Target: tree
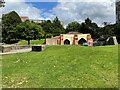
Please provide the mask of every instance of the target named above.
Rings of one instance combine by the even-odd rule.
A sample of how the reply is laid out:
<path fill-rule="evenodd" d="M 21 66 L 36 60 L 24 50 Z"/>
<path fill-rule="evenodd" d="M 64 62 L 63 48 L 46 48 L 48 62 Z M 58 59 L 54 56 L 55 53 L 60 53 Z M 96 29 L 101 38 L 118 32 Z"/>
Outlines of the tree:
<path fill-rule="evenodd" d="M 44 35 L 45 39 L 47 35 L 52 35 L 53 26 L 51 20 L 46 20 L 48 21 L 43 21 L 43 22 L 39 24 L 42 28 L 45 33 L 45 37 Z"/>
<path fill-rule="evenodd" d="M 71 31 L 78 31 L 76 32 L 80 31 L 80 29 L 81 25 L 77 22 L 75 21 L 70 23 L 69 23 L 67 27 L 66 28 L 66 33 L 70 32 Z"/>
<path fill-rule="evenodd" d="M 95 40 L 97 38 L 100 37 L 99 35 L 101 34 L 99 33 L 99 28 L 98 25 L 96 23 L 92 22 L 92 20 L 90 20 L 89 18 L 85 19 L 85 22 L 81 24 L 81 29 L 80 29 L 81 33 L 90 33 Z M 98 33 L 99 33 L 99 34 Z"/>
<path fill-rule="evenodd" d="M 33 40 L 39 39 L 44 36 L 44 33 L 41 26 L 36 24 L 36 23 L 28 21 L 26 21 L 22 23 L 16 27 L 18 33 L 17 34 L 17 38 L 19 39 L 23 39 L 28 41 L 28 46 L 30 44 L 30 40 L 35 39 Z"/>
<path fill-rule="evenodd" d="M 60 34 L 65 33 L 65 30 L 62 25 L 59 19 L 57 18 L 59 17 L 55 17 L 55 19 L 54 19 L 52 24 L 53 26 L 52 34 L 55 36 Z"/>
<path fill-rule="evenodd" d="M 85 20 L 85 24 L 90 25 L 91 25 L 92 21 L 88 18 L 86 19 Z"/>
<path fill-rule="evenodd" d="M 62 25 L 59 19 L 57 18 L 59 17 L 55 17 L 55 19 L 53 21 L 49 20 L 44 21 L 39 24 L 41 26 L 42 26 L 44 33 L 45 31 L 45 39 L 46 37 L 47 36 L 49 35 L 52 36 L 50 35 L 54 36 L 59 35 L 66 32 L 65 31 L 65 30 Z"/>
<path fill-rule="evenodd" d="M 16 33 L 16 29 L 14 29 L 16 26 L 22 22 L 21 19 L 18 14 L 14 11 L 11 12 L 7 14 L 4 14 L 2 18 L 2 42 L 7 43 L 13 43 L 17 42 Z"/>

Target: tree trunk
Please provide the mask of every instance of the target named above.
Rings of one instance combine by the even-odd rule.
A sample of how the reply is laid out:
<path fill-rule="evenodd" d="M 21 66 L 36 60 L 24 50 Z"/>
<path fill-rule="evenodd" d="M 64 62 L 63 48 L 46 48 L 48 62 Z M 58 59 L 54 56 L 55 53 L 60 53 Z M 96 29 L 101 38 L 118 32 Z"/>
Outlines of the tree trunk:
<path fill-rule="evenodd" d="M 45 39 L 44 44 L 46 44 L 46 32 L 45 35 Z"/>
<path fill-rule="evenodd" d="M 28 40 L 28 45 L 30 45 L 30 40 Z"/>

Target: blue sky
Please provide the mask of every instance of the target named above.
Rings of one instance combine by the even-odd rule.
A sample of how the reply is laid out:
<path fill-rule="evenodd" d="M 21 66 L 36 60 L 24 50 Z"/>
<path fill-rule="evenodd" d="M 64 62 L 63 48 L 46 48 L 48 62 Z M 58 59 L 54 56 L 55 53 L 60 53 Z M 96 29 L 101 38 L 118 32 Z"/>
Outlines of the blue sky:
<path fill-rule="evenodd" d="M 44 18 L 46 18 L 48 17 L 43 14 L 50 13 L 52 9 L 56 7 L 58 4 L 58 2 L 26 2 L 26 4 L 30 4 L 34 7 L 37 8 L 37 9 L 42 11 L 43 12 L 39 14 Z"/>
<path fill-rule="evenodd" d="M 58 3 L 56 2 L 26 2 L 27 4 L 31 4 L 35 7 L 39 9 L 42 9 L 46 12 L 50 12 L 48 11 L 55 7 Z"/>
<path fill-rule="evenodd" d="M 66 0 L 66 2 L 63 2 L 63 0 L 56 0 L 60 2 L 53 2 L 47 1 L 49 2 L 43 2 L 45 0 L 42 0 L 42 2 L 40 2 L 40 0 L 37 1 L 39 2 L 34 2 L 37 0 L 31 0 L 31 2 L 24 2 L 27 0 L 17 0 L 17 4 L 15 1 L 16 0 L 6 0 L 6 4 L 4 8 L 3 13 L 7 13 L 14 10 L 15 11 L 20 15 L 18 16 L 28 16 L 30 20 L 31 19 L 48 20 L 48 19 L 53 20 L 56 16 L 66 25 L 71 22 L 76 21 L 78 21 L 80 23 L 84 22 L 85 19 L 89 17 L 92 21 L 98 23 L 96 24 L 102 25 L 103 22 L 106 22 L 115 23 L 115 5 L 114 0 L 104 0 L 101 2 L 97 0 L 81 0 L 83 2 L 80 2 L 80 0 L 72 0 L 70 3 L 71 0 Z M 88 2 L 91 1 L 93 2 Z"/>

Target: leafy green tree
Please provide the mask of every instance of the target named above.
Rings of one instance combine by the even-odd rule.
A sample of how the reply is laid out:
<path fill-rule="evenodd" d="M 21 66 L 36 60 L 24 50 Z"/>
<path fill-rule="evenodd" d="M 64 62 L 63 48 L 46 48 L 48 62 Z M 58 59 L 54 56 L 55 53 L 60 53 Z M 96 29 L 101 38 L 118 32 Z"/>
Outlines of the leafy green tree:
<path fill-rule="evenodd" d="M 34 38 L 34 40 L 42 38 L 44 35 L 44 33 L 41 26 L 36 24 L 36 23 L 28 21 L 26 21 L 22 23 L 16 27 L 18 33 L 17 34 L 17 38 L 19 39 L 23 39 L 28 41 L 28 46 L 30 44 L 30 40 L 33 40 Z"/>
<path fill-rule="evenodd" d="M 21 19 L 18 14 L 14 11 L 11 12 L 7 14 L 4 14 L 2 18 L 2 42 L 7 43 L 13 43 L 18 41 L 16 35 L 16 29 L 14 29 L 16 26 L 22 22 Z"/>
<path fill-rule="evenodd" d="M 74 21 L 74 22 L 69 23 L 67 27 L 66 28 L 66 33 L 70 32 L 71 31 L 76 31 L 76 32 L 80 31 L 81 26 L 78 22 Z"/>
<path fill-rule="evenodd" d="M 45 33 L 45 39 L 47 35 L 51 35 L 52 34 L 54 36 L 64 33 L 65 33 L 65 30 L 62 25 L 59 19 L 58 18 L 57 16 L 53 21 L 49 20 L 43 21 L 44 22 L 40 23 L 40 26 L 42 26 L 43 30 Z"/>
<path fill-rule="evenodd" d="M 102 36 L 105 38 L 107 38 L 114 35 L 113 29 L 114 29 L 112 25 L 107 25 L 103 27 L 102 30 Z"/>
<path fill-rule="evenodd" d="M 85 18 L 85 24 L 87 25 L 91 25 L 92 21 L 92 19 L 91 21 L 88 17 L 86 20 Z"/>
<path fill-rule="evenodd" d="M 95 40 L 96 38 L 101 37 L 99 35 L 101 34 L 98 34 L 99 30 L 100 30 L 97 24 L 93 22 L 91 21 L 93 20 L 91 20 L 88 18 L 84 20 L 86 21 L 82 23 L 81 26 L 80 32 L 83 33 L 90 33 Z"/>
<path fill-rule="evenodd" d="M 52 24 L 53 26 L 53 28 L 52 32 L 53 36 L 59 35 L 60 34 L 65 33 L 65 30 L 62 25 L 60 19 L 59 21 L 58 17 L 54 17 L 56 18 L 54 19 Z"/>
<path fill-rule="evenodd" d="M 53 26 L 51 20 L 46 20 L 48 21 L 43 21 L 43 22 L 39 24 L 42 28 L 45 33 L 45 36 L 43 37 L 47 38 L 45 37 L 50 34 L 51 36 L 52 34 Z"/>

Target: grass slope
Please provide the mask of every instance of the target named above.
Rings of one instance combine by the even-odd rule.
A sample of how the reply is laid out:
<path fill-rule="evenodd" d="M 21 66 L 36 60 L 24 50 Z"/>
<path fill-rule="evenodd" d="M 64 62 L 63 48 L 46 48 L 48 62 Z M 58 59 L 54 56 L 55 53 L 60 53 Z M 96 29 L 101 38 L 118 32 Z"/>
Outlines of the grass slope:
<path fill-rule="evenodd" d="M 23 53 L 7 55 L 3 55 L 3 78 L 2 76 L 3 82 L 3 87 L 11 87 L 30 88 L 40 88 L 44 87 L 49 88 L 96 88 L 103 88 L 118 87 L 118 46 L 112 46 L 96 47 L 92 47 L 72 46 L 47 46 L 47 48 L 42 52 L 35 52 Z"/>

